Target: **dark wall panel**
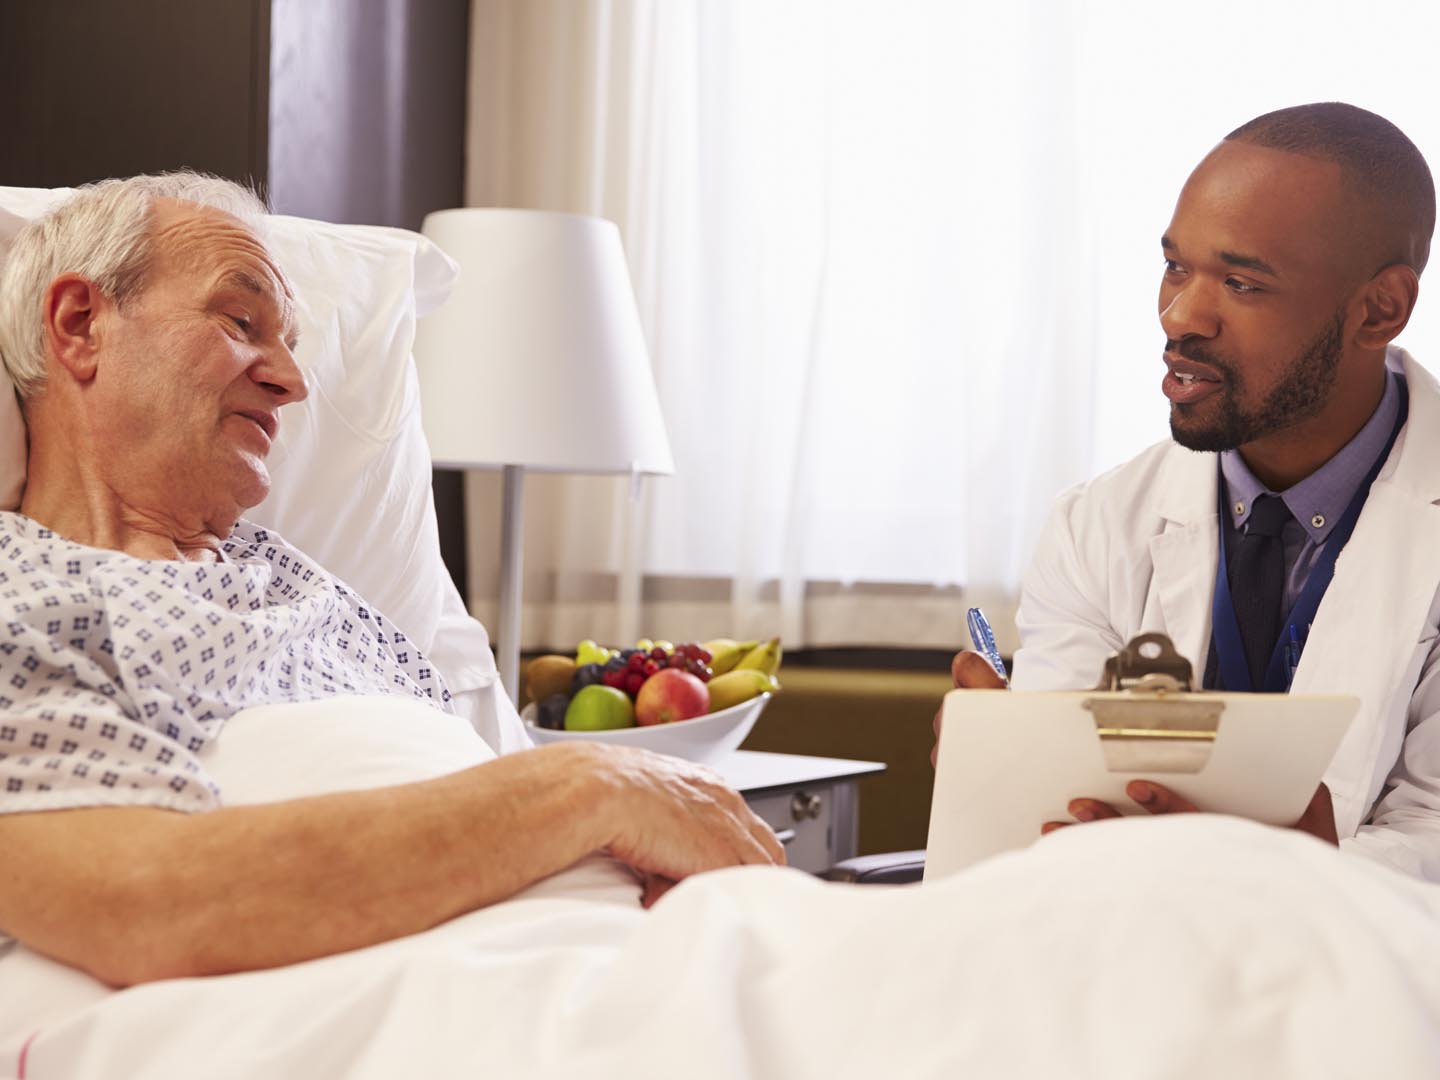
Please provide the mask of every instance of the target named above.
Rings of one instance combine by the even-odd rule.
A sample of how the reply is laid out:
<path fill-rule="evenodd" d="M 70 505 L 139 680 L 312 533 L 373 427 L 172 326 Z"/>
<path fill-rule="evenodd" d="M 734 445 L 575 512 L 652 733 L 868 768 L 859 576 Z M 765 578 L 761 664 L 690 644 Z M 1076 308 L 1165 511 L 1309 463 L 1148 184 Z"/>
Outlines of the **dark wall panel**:
<path fill-rule="evenodd" d="M 273 0 L 269 171 L 273 206 L 281 212 L 336 221 L 394 225 L 417 230 L 428 211 L 462 204 L 468 0 Z"/>
<path fill-rule="evenodd" d="M 21 186 L 62 186 L 119 175 L 186 167 L 262 184 L 266 177 L 270 0 L 3 0 L 0 4 L 0 176 L 0 183 Z"/>

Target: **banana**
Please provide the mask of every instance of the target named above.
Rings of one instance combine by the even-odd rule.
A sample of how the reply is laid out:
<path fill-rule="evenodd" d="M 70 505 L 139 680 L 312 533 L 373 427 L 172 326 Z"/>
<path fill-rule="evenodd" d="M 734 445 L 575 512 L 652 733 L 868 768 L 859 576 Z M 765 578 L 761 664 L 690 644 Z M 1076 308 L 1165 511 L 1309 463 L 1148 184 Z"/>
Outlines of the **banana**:
<path fill-rule="evenodd" d="M 742 657 L 757 645 L 757 641 L 740 642 L 729 638 L 719 638 L 703 643 L 702 647 L 713 655 L 709 665 L 714 676 L 722 675 L 734 669 Z"/>
<path fill-rule="evenodd" d="M 757 645 L 745 654 L 734 667 L 738 669 L 751 669 L 760 671 L 768 675 L 774 675 L 780 666 L 783 650 L 780 637 L 774 637 L 762 645 Z"/>
<path fill-rule="evenodd" d="M 732 707 L 766 692 L 779 691 L 779 683 L 774 677 L 753 669 L 740 669 L 712 677 L 708 685 L 710 694 L 710 712 L 716 712 Z"/>

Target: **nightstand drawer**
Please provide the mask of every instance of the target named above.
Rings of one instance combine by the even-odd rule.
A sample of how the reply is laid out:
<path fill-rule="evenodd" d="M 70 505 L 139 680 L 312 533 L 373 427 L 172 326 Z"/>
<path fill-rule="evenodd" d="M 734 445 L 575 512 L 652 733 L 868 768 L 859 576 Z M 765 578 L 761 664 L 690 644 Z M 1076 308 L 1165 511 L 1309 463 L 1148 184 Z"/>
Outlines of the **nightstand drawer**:
<path fill-rule="evenodd" d="M 774 792 L 746 797 L 751 809 L 784 839 L 788 832 L 793 835 L 784 843 L 788 865 L 813 873 L 822 873 L 836 862 L 834 839 L 835 800 L 832 786 L 810 785 L 783 792 Z"/>
<path fill-rule="evenodd" d="M 858 818 L 857 778 L 885 771 L 883 763 L 740 750 L 724 758 L 713 766 L 744 797 L 752 810 L 784 839 L 789 865 L 817 874 L 857 854 Z"/>

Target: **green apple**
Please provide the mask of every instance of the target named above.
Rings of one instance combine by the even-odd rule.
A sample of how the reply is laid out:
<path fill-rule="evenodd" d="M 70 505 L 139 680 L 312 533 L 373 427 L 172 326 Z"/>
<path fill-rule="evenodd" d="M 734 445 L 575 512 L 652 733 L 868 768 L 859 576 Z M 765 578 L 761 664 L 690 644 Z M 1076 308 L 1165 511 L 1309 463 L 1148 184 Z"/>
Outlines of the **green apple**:
<path fill-rule="evenodd" d="M 635 712 L 629 696 L 620 690 L 599 684 L 592 684 L 581 689 L 572 699 L 565 713 L 564 722 L 565 729 L 569 731 L 603 731 L 635 726 Z"/>

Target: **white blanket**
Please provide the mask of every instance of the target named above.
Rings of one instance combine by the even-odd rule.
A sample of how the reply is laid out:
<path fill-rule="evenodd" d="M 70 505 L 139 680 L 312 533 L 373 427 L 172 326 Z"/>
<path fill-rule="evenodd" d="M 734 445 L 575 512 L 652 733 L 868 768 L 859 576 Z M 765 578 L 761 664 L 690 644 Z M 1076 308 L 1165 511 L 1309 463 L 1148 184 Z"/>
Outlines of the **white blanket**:
<path fill-rule="evenodd" d="M 1440 1077 L 1440 892 L 1297 835 L 1208 814 L 1161 819 L 1131 819 L 1068 829 L 937 885 L 888 888 L 827 885 L 790 870 L 735 869 L 689 880 L 646 913 L 633 906 L 634 885 L 602 863 L 592 861 L 513 900 L 400 941 L 275 971 L 153 984 L 115 993 L 22 950 L 0 963 L 0 1020 L 29 1007 L 26 1025 L 0 1023 L 0 1077 L 28 1077 L 717 1077 L 1217 1077 Z"/>

